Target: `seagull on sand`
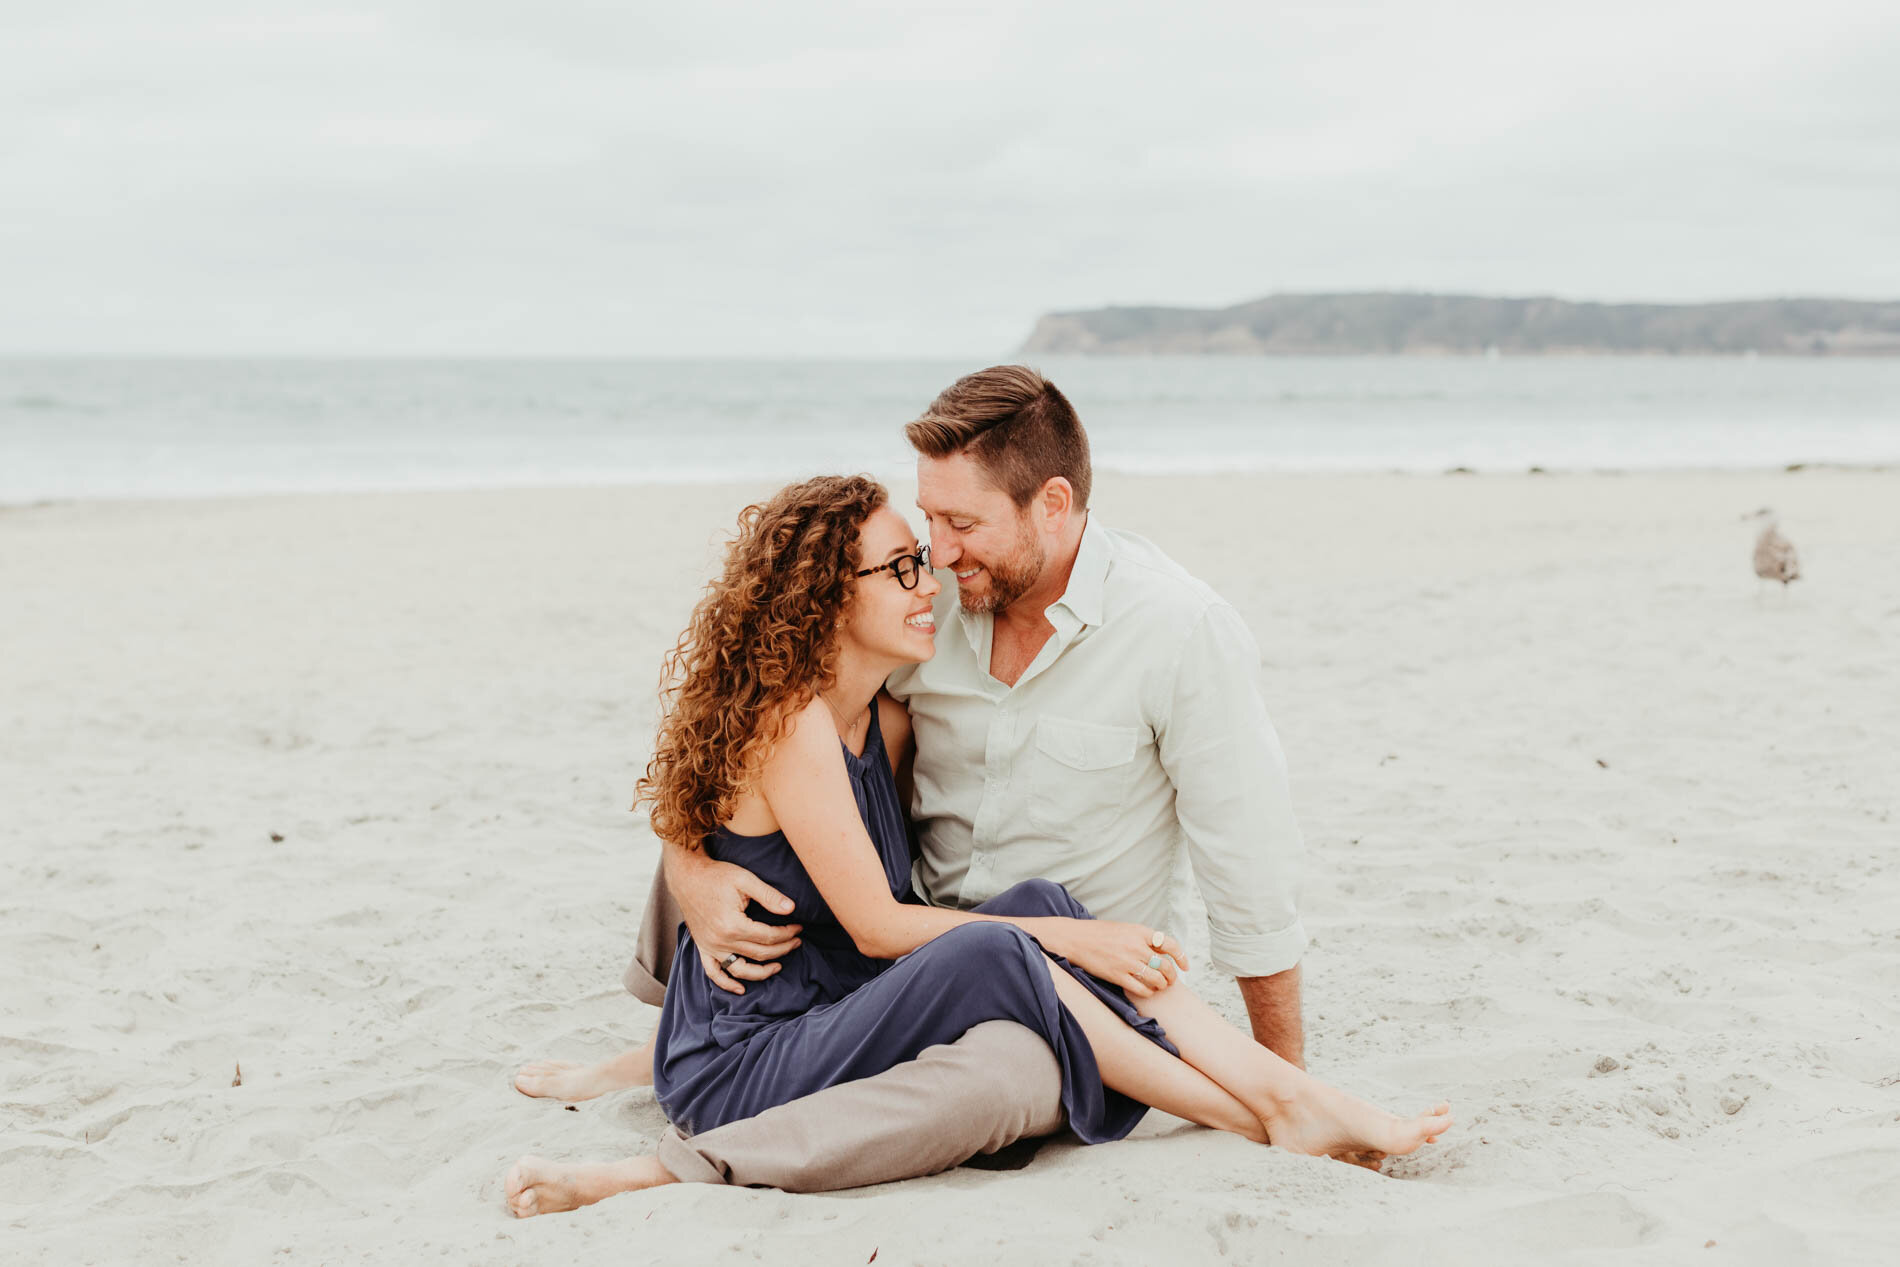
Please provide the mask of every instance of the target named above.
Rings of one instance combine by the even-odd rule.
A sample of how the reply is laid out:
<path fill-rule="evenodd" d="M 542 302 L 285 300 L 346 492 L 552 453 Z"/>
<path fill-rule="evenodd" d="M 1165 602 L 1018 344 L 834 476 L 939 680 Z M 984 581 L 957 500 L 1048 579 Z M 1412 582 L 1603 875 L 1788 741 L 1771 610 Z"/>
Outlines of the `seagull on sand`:
<path fill-rule="evenodd" d="M 1753 566 L 1756 575 L 1764 581 L 1780 581 L 1785 586 L 1800 576 L 1797 553 L 1792 543 L 1779 532 L 1777 520 L 1769 509 L 1764 509 L 1756 514 L 1767 517 L 1767 521 L 1756 540 L 1753 555 Z"/>

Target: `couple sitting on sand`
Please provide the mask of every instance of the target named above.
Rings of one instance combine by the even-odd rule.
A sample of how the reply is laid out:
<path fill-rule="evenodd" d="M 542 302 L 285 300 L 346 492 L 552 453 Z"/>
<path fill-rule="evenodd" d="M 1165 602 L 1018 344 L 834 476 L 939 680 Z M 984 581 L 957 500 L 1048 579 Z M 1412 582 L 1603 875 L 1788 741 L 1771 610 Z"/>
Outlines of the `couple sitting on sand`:
<path fill-rule="evenodd" d="M 818 477 L 743 512 L 739 533 L 671 658 L 663 722 L 640 792 L 665 851 L 627 984 L 663 1012 L 650 1044 L 598 1065 L 534 1064 L 515 1080 L 525 1094 L 575 1100 L 650 1081 L 672 1125 L 653 1156 L 587 1165 L 524 1157 L 506 1176 L 506 1200 L 517 1217 L 566 1210 L 621 1192 L 684 1180 L 821 1191 L 924 1175 L 1064 1126 L 1087 1143 L 1123 1138 L 1150 1106 L 1267 1144 L 1367 1163 L 1418 1149 L 1451 1125 L 1447 1106 L 1401 1119 L 1303 1072 L 1298 963 L 1306 939 L 1293 902 L 1300 851 L 1280 750 L 1257 690 L 1258 649 L 1236 612 L 1148 543 L 1091 517 L 1087 437 L 1064 395 L 1031 369 L 1000 366 L 959 379 L 908 429 L 931 546 L 921 547 L 881 486 L 865 477 Z M 1185 850 L 1207 904 L 1214 965 L 1237 976 L 1255 1036 L 1234 1029 L 1179 981 L 1188 959 L 1166 924 L 1176 864 Z M 953 573 L 957 598 L 944 601 L 934 567 Z"/>

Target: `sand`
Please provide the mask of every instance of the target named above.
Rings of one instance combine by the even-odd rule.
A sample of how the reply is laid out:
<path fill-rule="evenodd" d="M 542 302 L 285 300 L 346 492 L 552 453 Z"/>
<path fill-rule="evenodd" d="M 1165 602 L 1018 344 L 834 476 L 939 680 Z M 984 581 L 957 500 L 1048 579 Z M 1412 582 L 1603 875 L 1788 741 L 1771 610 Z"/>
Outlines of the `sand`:
<path fill-rule="evenodd" d="M 646 1091 L 564 1109 L 515 1094 L 510 1073 L 534 1056 L 600 1056 L 648 1033 L 655 1016 L 617 986 L 658 848 L 626 804 L 650 734 L 656 669 L 748 487 L 366 495 L 47 506 L 0 511 L 0 947 L 0 1258 L 9 1263 L 204 1263 L 983 1262 L 1891 1261 L 1900 1208 L 1900 473 L 1809 471 L 1794 474 L 1104 479 L 1096 501 L 1106 519 L 1150 535 L 1242 608 L 1263 645 L 1262 685 L 1284 740 L 1309 847 L 1307 1017 L 1313 1070 L 1399 1108 L 1451 1099 L 1461 1121 L 1438 1145 L 1379 1174 L 1271 1151 L 1153 1114 L 1131 1141 L 1092 1149 L 1056 1142 L 1018 1173 L 970 1171 L 827 1197 L 681 1186 L 522 1223 L 505 1214 L 500 1178 L 518 1154 L 600 1159 L 642 1150 L 664 1123 Z M 1807 572 L 1791 591 L 1758 593 L 1744 511 L 1777 508 Z M 1190 978 L 1231 1017 L 1242 1015 L 1231 980 Z"/>

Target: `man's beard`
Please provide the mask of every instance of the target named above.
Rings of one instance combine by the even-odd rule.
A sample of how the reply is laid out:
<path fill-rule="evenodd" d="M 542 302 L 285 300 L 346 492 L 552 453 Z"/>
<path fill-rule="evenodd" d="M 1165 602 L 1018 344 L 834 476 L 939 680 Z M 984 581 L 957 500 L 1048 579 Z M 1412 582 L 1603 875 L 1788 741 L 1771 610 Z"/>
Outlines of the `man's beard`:
<path fill-rule="evenodd" d="M 1026 525 L 1022 525 L 1016 546 L 1008 558 L 983 565 L 989 581 L 986 592 L 974 595 L 965 587 L 959 586 L 959 601 L 964 611 L 973 614 L 1002 614 L 1032 588 L 1040 578 L 1046 561 L 1046 553 Z"/>

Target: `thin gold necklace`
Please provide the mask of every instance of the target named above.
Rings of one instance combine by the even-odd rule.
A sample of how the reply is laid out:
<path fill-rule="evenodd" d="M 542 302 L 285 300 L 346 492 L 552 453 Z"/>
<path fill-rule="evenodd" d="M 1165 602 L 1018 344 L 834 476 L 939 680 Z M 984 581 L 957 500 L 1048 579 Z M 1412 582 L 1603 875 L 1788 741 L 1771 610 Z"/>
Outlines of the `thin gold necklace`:
<path fill-rule="evenodd" d="M 819 695 L 825 701 L 837 724 L 840 737 L 848 743 L 851 736 L 856 730 L 862 717 L 868 715 L 868 711 L 857 719 L 847 720 L 832 700 L 821 691 Z"/>

